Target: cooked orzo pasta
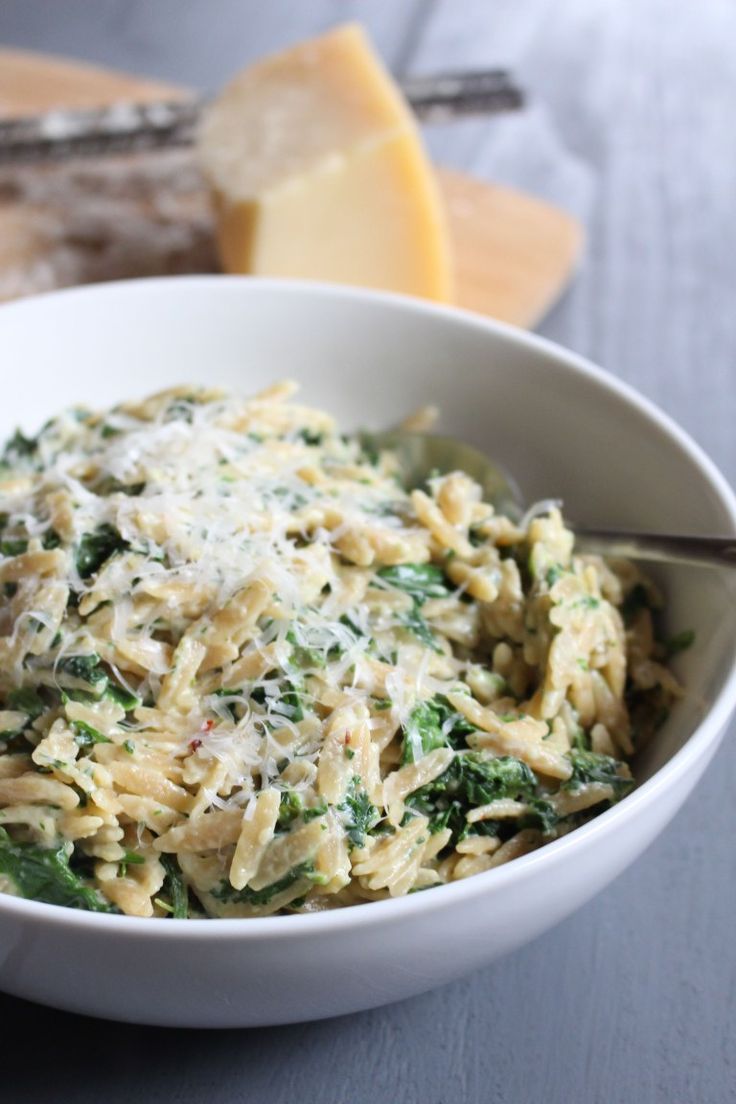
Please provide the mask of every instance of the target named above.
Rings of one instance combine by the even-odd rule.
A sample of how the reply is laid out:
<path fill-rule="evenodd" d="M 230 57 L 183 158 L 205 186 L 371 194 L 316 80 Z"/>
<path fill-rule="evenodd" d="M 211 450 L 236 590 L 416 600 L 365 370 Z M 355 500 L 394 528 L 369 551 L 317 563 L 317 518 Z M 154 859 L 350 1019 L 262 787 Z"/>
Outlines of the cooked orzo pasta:
<path fill-rule="evenodd" d="M 407 493 L 391 454 L 367 455 L 356 440 L 338 435 L 329 415 L 292 403 L 288 383 L 246 401 L 218 391 L 180 388 L 98 414 L 75 408 L 52 420 L 31 440 L 18 432 L 5 447 L 0 486 L 0 889 L 43 901 L 137 916 L 235 917 L 323 909 L 409 893 L 489 870 L 573 829 L 626 794 L 633 784 L 626 761 L 679 693 L 651 626 L 656 592 L 633 566 L 574 554 L 572 535 L 553 506 L 517 525 L 482 501 L 480 488 L 462 471 L 440 476 Z"/>

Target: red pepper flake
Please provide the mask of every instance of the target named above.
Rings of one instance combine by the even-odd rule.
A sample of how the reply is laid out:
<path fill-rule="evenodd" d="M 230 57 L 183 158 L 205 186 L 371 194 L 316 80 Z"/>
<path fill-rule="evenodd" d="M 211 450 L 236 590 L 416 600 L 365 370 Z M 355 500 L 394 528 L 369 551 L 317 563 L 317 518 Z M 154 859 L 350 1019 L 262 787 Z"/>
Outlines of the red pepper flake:
<path fill-rule="evenodd" d="M 213 729 L 215 725 L 215 721 L 212 719 L 208 719 L 203 722 L 201 729 L 203 732 L 208 733 Z"/>
<path fill-rule="evenodd" d="M 198 738 L 193 738 L 189 743 L 189 747 L 193 753 L 202 745 L 202 740 Z"/>

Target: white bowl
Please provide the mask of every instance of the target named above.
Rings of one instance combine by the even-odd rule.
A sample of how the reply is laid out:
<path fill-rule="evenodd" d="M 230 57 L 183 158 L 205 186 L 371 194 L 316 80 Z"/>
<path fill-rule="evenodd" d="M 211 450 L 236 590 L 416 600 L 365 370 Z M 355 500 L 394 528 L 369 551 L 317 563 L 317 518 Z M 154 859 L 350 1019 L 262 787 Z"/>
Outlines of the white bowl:
<path fill-rule="evenodd" d="M 103 404 L 180 382 L 222 383 L 246 393 L 285 376 L 300 380 L 305 399 L 332 411 L 348 426 L 385 426 L 426 401 L 440 405 L 444 431 L 489 450 L 516 474 L 529 500 L 560 495 L 580 521 L 684 532 L 736 533 L 736 501 L 723 478 L 695 444 L 653 405 L 585 361 L 537 337 L 460 312 L 407 299 L 310 284 L 217 277 L 139 281 L 57 293 L 0 308 L 4 382 L 1 431 L 10 432 L 17 422 L 30 430 L 59 408 L 76 402 Z M 696 629 L 696 646 L 677 660 L 688 694 L 635 767 L 641 784 L 629 797 L 582 828 L 505 867 L 410 897 L 325 913 L 260 919 L 174 922 L 92 914 L 0 895 L 0 988 L 17 995 L 76 1012 L 157 1025 L 216 1027 L 274 1024 L 338 1015 L 409 997 L 488 963 L 553 926 L 607 884 L 647 847 L 680 806 L 710 761 L 736 700 L 736 618 L 723 615 L 734 603 L 734 577 L 714 570 L 683 568 L 663 571 L 671 627 Z"/>

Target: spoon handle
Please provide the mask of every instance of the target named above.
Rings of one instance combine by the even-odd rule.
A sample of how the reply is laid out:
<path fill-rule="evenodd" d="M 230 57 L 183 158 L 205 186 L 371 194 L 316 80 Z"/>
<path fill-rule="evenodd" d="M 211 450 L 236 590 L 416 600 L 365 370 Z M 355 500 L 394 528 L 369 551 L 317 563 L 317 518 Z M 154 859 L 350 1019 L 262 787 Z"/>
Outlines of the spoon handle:
<path fill-rule="evenodd" d="M 658 535 L 619 530 L 603 530 L 574 527 L 576 542 L 576 550 L 618 558 L 699 565 L 736 567 L 736 538 L 710 536 Z"/>

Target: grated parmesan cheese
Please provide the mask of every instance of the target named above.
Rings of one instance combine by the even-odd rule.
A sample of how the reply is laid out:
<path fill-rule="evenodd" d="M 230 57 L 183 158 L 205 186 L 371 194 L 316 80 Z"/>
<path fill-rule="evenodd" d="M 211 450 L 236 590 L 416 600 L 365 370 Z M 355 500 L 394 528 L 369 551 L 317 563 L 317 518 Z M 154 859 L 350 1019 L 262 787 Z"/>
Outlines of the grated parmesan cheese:
<path fill-rule="evenodd" d="M 613 588 L 611 568 L 591 557 L 578 559 L 553 499 L 536 505 L 517 528 L 494 516 L 469 476 L 451 472 L 411 495 L 399 483 L 392 455 L 366 456 L 357 441 L 340 435 L 329 416 L 290 401 L 294 386 L 286 383 L 247 401 L 213 389 L 179 388 L 101 412 L 73 409 L 53 418 L 33 440 L 18 434 L 6 445 L 0 477 L 0 715 L 0 876 L 11 825 L 13 846 L 61 843 L 94 874 L 80 901 L 108 900 L 136 915 L 184 907 L 170 885 L 172 864 L 207 916 L 258 915 L 304 903 L 310 909 L 395 894 L 464 876 L 571 829 L 569 819 L 624 794 L 631 779 L 623 760 L 633 747 L 627 698 L 627 651 L 636 659 L 630 679 L 640 728 L 644 704 L 659 713 L 679 691 L 671 674 L 658 662 L 648 609 L 626 636 L 618 606 L 639 580 L 630 564 Z M 262 836 L 248 829 L 267 791 L 268 831 Z M 483 848 L 466 847 L 468 834 L 480 832 Z"/>

